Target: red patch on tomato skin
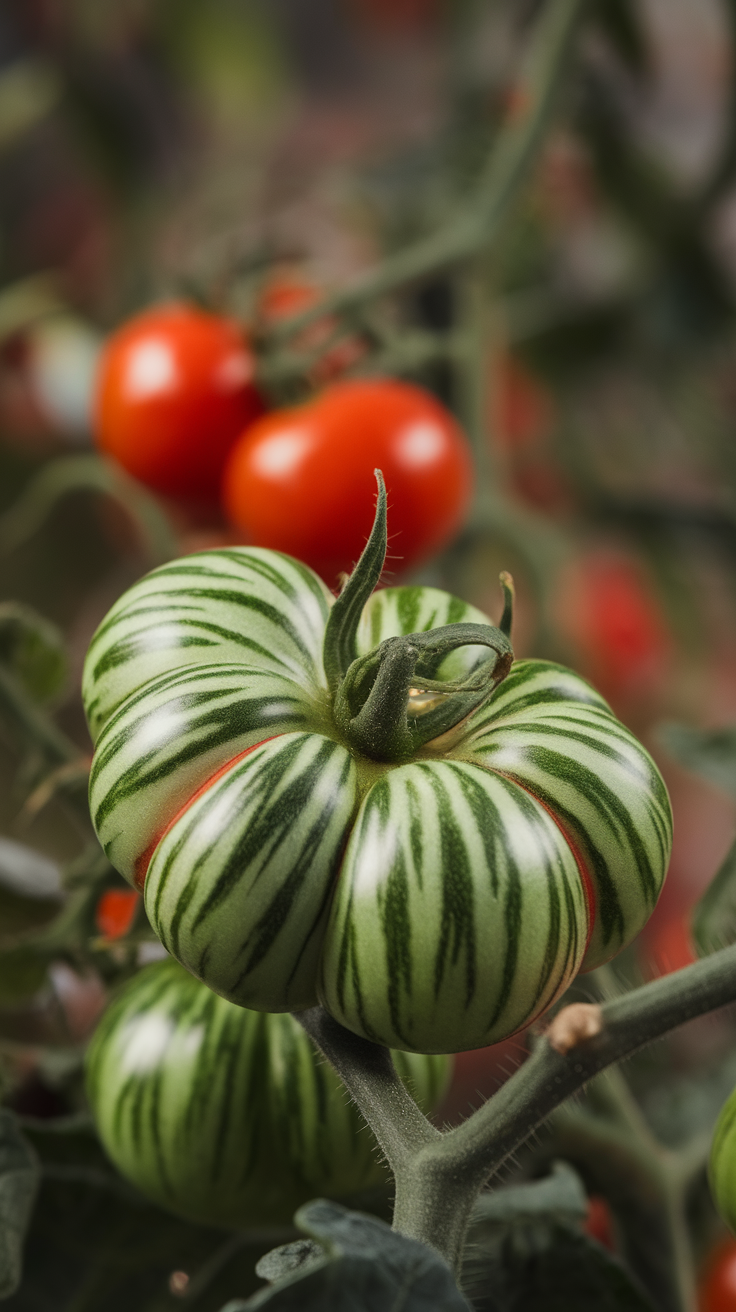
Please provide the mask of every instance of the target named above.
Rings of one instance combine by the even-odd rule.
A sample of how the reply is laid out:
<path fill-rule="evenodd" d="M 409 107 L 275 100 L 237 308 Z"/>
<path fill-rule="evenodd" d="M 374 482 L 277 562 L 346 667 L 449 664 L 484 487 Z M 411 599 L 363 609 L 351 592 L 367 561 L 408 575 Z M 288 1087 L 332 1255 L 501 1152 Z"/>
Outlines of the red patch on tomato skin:
<path fill-rule="evenodd" d="M 179 809 L 173 817 L 148 845 L 135 861 L 134 885 L 143 894 L 145 880 L 150 863 L 157 848 L 169 832 L 198 799 L 214 785 L 225 773 L 260 747 L 283 735 L 273 735 L 231 758 L 208 778 Z"/>

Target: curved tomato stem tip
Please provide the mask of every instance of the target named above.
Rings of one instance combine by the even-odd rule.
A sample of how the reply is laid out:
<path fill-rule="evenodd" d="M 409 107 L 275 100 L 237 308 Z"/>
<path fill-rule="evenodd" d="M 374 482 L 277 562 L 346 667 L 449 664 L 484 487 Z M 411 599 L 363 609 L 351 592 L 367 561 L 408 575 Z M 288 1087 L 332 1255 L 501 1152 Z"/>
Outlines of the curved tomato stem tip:
<path fill-rule="evenodd" d="M 508 571 L 502 571 L 499 577 L 504 599 L 504 607 L 499 626 L 500 630 L 510 639 L 512 630 L 515 594 L 514 584 L 512 576 Z"/>
<path fill-rule="evenodd" d="M 334 695 L 357 654 L 357 632 L 364 607 L 379 581 L 387 552 L 387 502 L 385 485 L 381 469 L 374 470 L 378 488 L 374 522 L 366 545 L 352 573 L 347 579 L 330 612 L 323 643 L 323 662 L 329 688 Z"/>

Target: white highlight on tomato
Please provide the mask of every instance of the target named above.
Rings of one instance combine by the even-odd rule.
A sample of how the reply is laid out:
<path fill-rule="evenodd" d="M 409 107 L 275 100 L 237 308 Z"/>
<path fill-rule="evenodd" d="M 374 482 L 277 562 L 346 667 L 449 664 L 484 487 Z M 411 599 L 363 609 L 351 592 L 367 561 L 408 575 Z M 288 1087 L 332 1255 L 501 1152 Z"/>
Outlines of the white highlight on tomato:
<path fill-rule="evenodd" d="M 434 463 L 444 450 L 445 442 L 441 429 L 431 421 L 423 420 L 410 425 L 398 436 L 396 446 L 398 457 L 404 465 L 414 469 L 418 469 Z"/>
<path fill-rule="evenodd" d="M 254 362 L 245 352 L 234 351 L 219 363 L 214 373 L 214 382 L 219 389 L 225 392 L 237 391 L 252 381 L 254 373 Z"/>
<path fill-rule="evenodd" d="M 149 337 L 136 344 L 132 350 L 128 360 L 125 378 L 125 391 L 131 400 L 141 400 L 153 395 L 171 390 L 178 382 L 178 370 L 176 360 L 167 341 L 157 337 Z"/>
<path fill-rule="evenodd" d="M 147 1016 L 136 1017 L 126 1026 L 121 1037 L 122 1054 L 120 1067 L 123 1074 L 141 1074 L 155 1069 L 161 1061 L 173 1034 L 175 1026 L 171 1018 L 154 1013 Z"/>
<path fill-rule="evenodd" d="M 296 469 L 308 452 L 311 442 L 307 433 L 297 429 L 276 434 L 260 443 L 253 453 L 252 464 L 255 472 L 263 476 L 278 478 Z"/>

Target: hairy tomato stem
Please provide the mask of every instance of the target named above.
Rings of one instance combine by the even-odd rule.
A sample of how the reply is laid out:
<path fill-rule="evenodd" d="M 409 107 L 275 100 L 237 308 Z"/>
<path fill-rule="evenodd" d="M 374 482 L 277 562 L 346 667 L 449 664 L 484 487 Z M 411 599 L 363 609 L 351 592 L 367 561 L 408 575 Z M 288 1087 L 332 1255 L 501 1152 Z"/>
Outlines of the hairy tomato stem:
<path fill-rule="evenodd" d="M 602 1009 L 604 1023 L 600 1033 L 561 1055 L 542 1037 L 531 1056 L 483 1106 L 455 1128 L 441 1133 L 425 1118 L 389 1067 L 388 1051 L 351 1034 L 318 1007 L 296 1016 L 339 1074 L 377 1138 L 396 1179 L 395 1229 L 432 1246 L 458 1271 L 474 1201 L 487 1180 L 565 1100 L 603 1070 L 692 1019 L 736 1001 L 736 949 L 736 944 L 605 1004 Z"/>

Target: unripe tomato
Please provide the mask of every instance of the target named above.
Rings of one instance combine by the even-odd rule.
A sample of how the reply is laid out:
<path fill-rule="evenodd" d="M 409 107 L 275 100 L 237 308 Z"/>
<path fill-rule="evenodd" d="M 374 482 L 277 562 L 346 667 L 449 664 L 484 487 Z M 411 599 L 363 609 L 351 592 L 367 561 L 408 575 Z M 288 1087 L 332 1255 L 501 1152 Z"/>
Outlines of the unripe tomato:
<path fill-rule="evenodd" d="M 507 635 L 462 600 L 428 586 L 370 589 L 382 562 L 374 540 L 339 602 L 301 562 L 260 547 L 205 552 L 163 565 L 121 597 L 91 641 L 82 692 L 96 747 L 89 783 L 92 820 L 109 860 L 143 894 L 150 923 L 172 955 L 224 998 L 259 1011 L 297 1011 L 320 1003 L 348 1029 L 387 1046 L 421 1053 L 459 1051 L 498 1042 L 532 1023 L 559 997 L 579 971 L 609 960 L 637 935 L 653 910 L 664 878 L 671 844 L 671 811 L 664 783 L 650 757 L 589 685 L 565 668 L 543 661 L 515 662 Z"/>
<path fill-rule="evenodd" d="M 709 1180 L 712 1197 L 719 1212 L 730 1229 L 736 1233 L 736 1089 L 722 1108 L 714 1129 L 709 1166 Z"/>
<path fill-rule="evenodd" d="M 162 1206 L 198 1222 L 238 1226 L 288 1223 L 301 1203 L 316 1195 L 338 1197 L 381 1184 L 388 1178 L 374 1139 L 332 1068 L 318 1055 L 306 1033 L 291 1016 L 250 1012 L 218 997 L 170 959 L 147 966 L 122 989 L 99 1023 L 86 1059 L 88 1095 L 103 1144 L 122 1173 Z M 426 1112 L 439 1103 L 450 1072 L 449 1059 L 396 1054 L 397 1069 Z"/>
<path fill-rule="evenodd" d="M 730 1238 L 716 1250 L 707 1265 L 705 1276 L 699 1291 L 699 1312 L 736 1312 L 736 1242 Z"/>
<path fill-rule="evenodd" d="M 254 383 L 254 358 L 241 329 L 234 321 L 181 303 L 152 308 L 127 322 L 109 338 L 103 350 L 98 373 L 94 423 L 96 442 L 100 450 L 116 459 L 130 474 L 160 493 L 200 500 L 216 499 L 228 451 L 245 427 L 263 412 L 264 405 Z"/>
<path fill-rule="evenodd" d="M 341 573 L 350 570 L 361 553 L 372 524 L 376 466 L 383 470 L 391 516 L 388 568 L 404 570 L 431 556 L 451 539 L 461 524 L 470 499 L 472 472 L 470 453 L 463 433 L 449 412 L 427 391 L 402 382 L 384 379 L 336 383 L 304 406 L 273 412 L 247 430 L 233 449 L 225 471 L 223 490 L 225 508 L 232 521 L 251 543 L 285 552 L 307 563 L 333 587 Z"/>

